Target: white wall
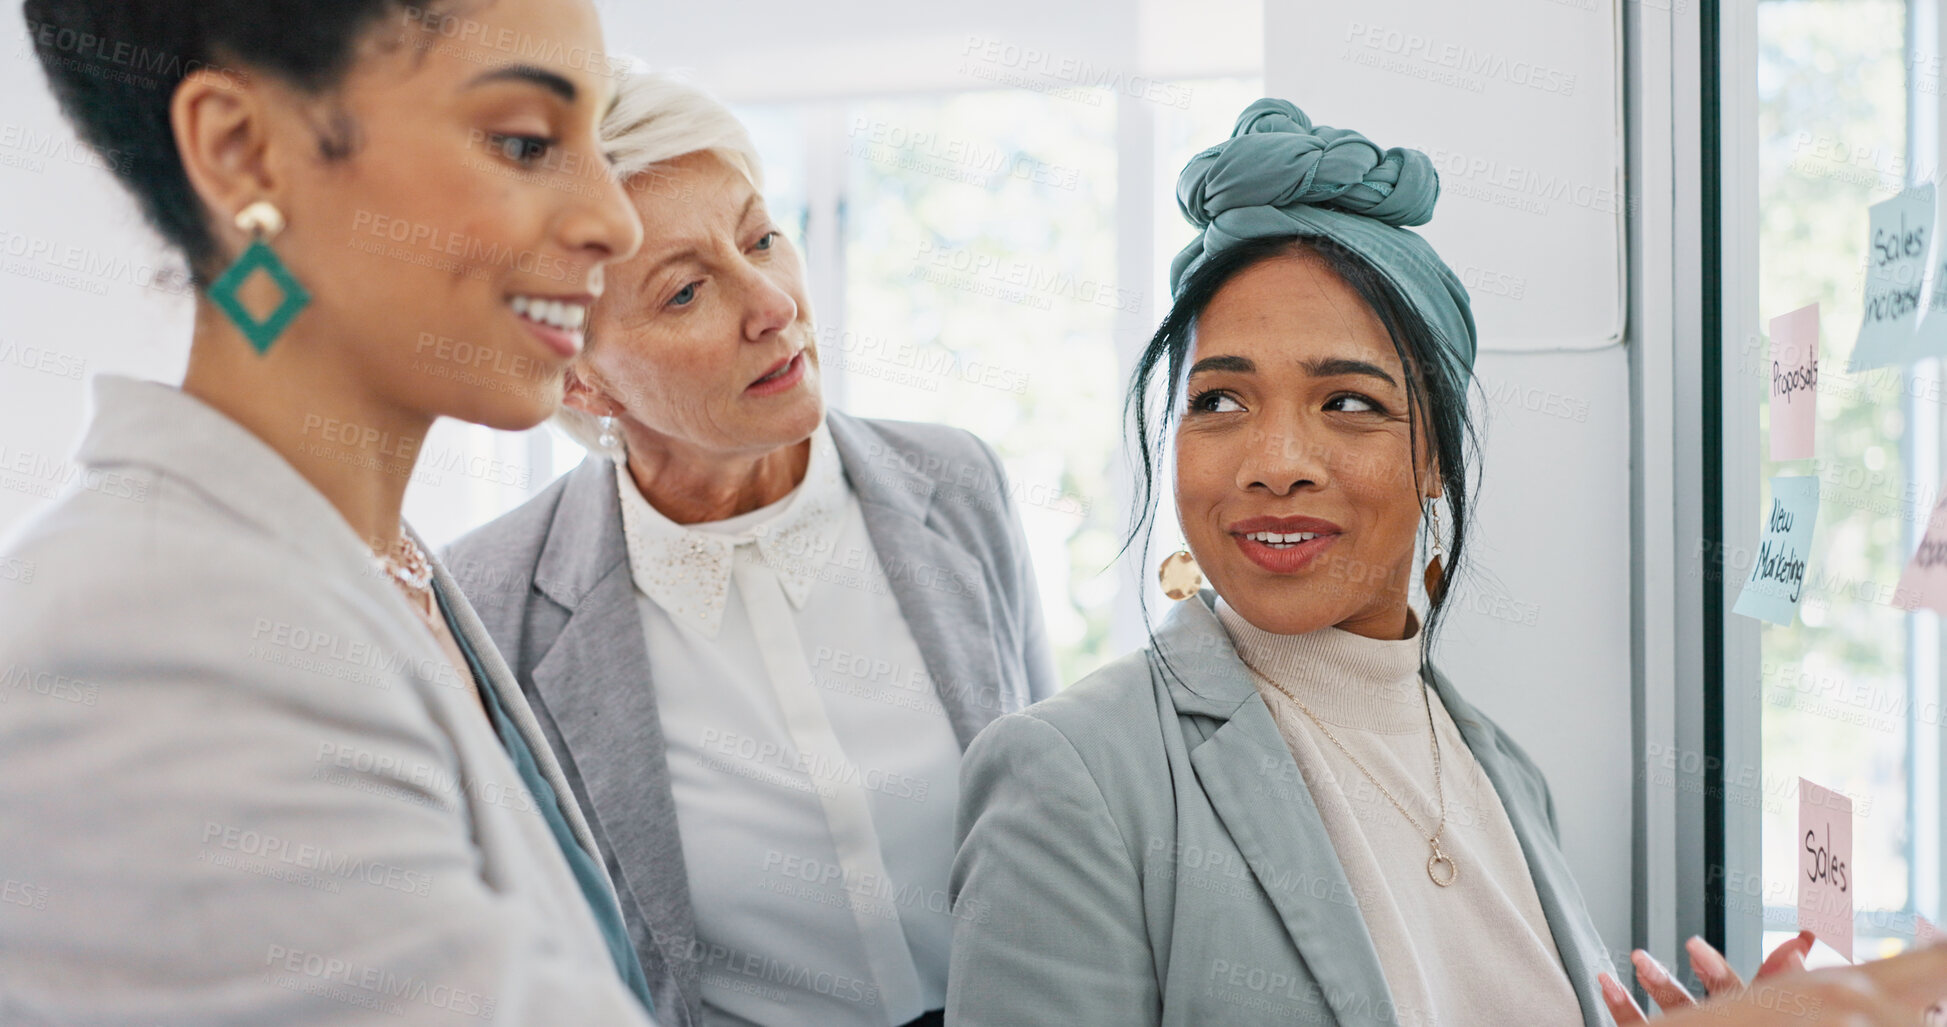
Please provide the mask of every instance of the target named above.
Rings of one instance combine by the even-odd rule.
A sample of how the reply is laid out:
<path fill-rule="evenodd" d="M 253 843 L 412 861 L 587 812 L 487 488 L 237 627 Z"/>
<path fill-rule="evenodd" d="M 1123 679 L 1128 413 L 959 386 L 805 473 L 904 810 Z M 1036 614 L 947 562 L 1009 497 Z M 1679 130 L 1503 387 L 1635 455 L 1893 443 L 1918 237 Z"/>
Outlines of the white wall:
<path fill-rule="evenodd" d="M 1552 786 L 1567 857 L 1604 941 L 1612 951 L 1627 952 L 1631 940 L 1632 888 L 1631 824 L 1634 770 L 1631 718 L 1630 482 L 1628 368 L 1621 346 L 1591 352 L 1483 354 L 1477 366 L 1478 383 L 1491 399 L 1486 405 L 1483 474 L 1472 553 L 1480 575 L 1456 593 L 1455 609 L 1436 654 L 1440 665 L 1464 694 L 1505 729 L 1540 765 Z"/>
<path fill-rule="evenodd" d="M 649 4 L 631 0 L 603 0 L 601 6 L 611 50 L 642 57 L 655 67 L 686 72 L 731 102 L 797 101 L 827 97 L 974 89 L 1008 85 L 1010 75 L 1044 88 L 1062 79 L 1097 83 L 1107 71 L 1168 78 L 1192 78 L 1258 68 L 1257 36 L 1262 0 L 984 0 L 979 4 L 934 4 L 895 0 L 842 0 L 810 4 L 789 0 L 738 0 L 733 4 Z"/>

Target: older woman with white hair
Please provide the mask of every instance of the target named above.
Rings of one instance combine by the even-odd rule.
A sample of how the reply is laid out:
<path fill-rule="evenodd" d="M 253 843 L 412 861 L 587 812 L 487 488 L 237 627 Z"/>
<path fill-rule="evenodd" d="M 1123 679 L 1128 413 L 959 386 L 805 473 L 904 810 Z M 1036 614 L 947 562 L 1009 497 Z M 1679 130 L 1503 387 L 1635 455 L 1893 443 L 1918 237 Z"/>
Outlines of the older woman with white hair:
<path fill-rule="evenodd" d="M 604 124 L 604 142 L 646 229 L 639 255 L 609 268 L 607 291 L 590 312 L 586 350 L 569 369 L 558 424 L 590 449 L 590 457 L 531 501 L 453 544 L 445 559 L 525 690 L 599 841 L 661 1018 L 668 1024 L 891 1025 L 940 1022 L 955 915 L 947 896 L 961 751 L 990 720 L 1053 693 L 1055 682 L 1025 542 L 995 454 L 971 434 L 942 426 L 857 419 L 825 408 L 801 260 L 765 210 L 759 155 L 732 112 L 700 91 L 662 74 L 630 74 Z"/>

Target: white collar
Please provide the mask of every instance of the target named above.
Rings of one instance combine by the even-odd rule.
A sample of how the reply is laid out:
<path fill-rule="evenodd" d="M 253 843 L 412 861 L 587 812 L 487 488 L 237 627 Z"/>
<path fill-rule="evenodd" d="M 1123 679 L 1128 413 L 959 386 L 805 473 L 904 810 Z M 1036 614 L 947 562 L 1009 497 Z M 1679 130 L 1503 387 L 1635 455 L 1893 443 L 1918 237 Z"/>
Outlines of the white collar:
<path fill-rule="evenodd" d="M 631 478 L 624 460 L 615 461 L 624 535 L 635 585 L 679 623 L 715 639 L 721 626 L 737 546 L 754 543 L 764 564 L 773 570 L 794 607 L 802 609 L 819 572 L 837 549 L 842 530 L 847 488 L 837 452 L 826 426 L 822 422 L 813 434 L 804 480 L 785 497 L 765 507 L 726 520 L 688 525 L 676 524 L 646 501 Z"/>

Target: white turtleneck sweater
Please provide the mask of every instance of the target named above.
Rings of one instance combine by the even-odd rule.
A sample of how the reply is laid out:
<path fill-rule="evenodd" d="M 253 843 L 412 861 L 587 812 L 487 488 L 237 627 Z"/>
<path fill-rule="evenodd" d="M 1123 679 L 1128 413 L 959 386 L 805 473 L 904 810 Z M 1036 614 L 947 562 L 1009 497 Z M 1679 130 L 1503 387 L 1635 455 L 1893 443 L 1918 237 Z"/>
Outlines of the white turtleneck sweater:
<path fill-rule="evenodd" d="M 1510 1014 L 1535 1025 L 1577 1025 L 1583 1018 L 1537 896 L 1526 861 L 1499 798 L 1436 694 L 1421 683 L 1418 633 L 1402 641 L 1373 639 L 1330 627 L 1301 635 L 1278 635 L 1258 629 L 1220 599 L 1216 611 L 1259 689 L 1304 778 L 1366 922 L 1404 1027 L 1505 1022 Z M 1427 872 L 1430 844 L 1403 815 L 1289 697 L 1264 678 L 1289 688 L 1430 832 L 1440 821 L 1428 722 L 1428 703 L 1438 732 L 1447 814 L 1440 847 L 1458 864 L 1458 876 L 1448 888 L 1436 885 Z"/>

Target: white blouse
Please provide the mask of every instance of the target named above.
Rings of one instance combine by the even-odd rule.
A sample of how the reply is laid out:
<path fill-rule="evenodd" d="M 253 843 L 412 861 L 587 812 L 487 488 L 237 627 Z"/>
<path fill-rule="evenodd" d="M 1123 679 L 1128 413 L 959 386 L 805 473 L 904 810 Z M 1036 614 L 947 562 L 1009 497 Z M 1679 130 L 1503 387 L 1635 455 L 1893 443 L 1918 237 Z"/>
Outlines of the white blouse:
<path fill-rule="evenodd" d="M 678 526 L 644 500 L 623 464 L 616 465 L 624 529 L 661 720 L 700 948 L 705 1024 L 897 1025 L 944 1005 L 952 926 L 946 890 L 953 845 L 960 745 L 890 588 L 826 427 L 816 431 L 804 482 L 776 504 L 722 521 Z"/>

